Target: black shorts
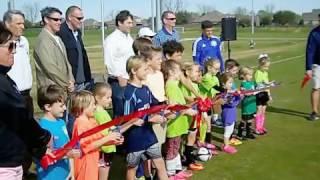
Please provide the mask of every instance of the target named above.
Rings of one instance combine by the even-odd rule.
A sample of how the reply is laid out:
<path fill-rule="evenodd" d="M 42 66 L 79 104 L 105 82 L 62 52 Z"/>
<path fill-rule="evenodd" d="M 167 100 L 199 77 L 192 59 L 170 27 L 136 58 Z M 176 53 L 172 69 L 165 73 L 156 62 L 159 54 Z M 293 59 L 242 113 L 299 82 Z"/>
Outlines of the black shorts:
<path fill-rule="evenodd" d="M 268 92 L 264 91 L 262 92 L 258 92 L 260 93 L 256 94 L 256 102 L 257 106 L 266 106 L 268 101 L 269 101 L 269 97 Z"/>
<path fill-rule="evenodd" d="M 100 152 L 99 167 L 104 167 L 111 166 L 113 158 L 115 153 L 106 153 Z"/>
<path fill-rule="evenodd" d="M 255 118 L 255 113 L 251 114 L 242 114 L 242 120 L 245 121 L 251 120 Z"/>

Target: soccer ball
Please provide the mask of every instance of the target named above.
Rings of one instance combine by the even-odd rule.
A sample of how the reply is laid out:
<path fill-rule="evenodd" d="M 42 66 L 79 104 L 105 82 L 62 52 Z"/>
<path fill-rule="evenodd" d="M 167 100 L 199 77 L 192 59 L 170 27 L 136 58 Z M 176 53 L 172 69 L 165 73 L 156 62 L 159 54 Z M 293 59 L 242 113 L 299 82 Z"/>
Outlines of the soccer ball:
<path fill-rule="evenodd" d="M 211 159 L 212 155 L 211 152 L 206 148 L 202 147 L 198 149 L 197 154 L 197 158 L 201 161 L 205 162 Z"/>

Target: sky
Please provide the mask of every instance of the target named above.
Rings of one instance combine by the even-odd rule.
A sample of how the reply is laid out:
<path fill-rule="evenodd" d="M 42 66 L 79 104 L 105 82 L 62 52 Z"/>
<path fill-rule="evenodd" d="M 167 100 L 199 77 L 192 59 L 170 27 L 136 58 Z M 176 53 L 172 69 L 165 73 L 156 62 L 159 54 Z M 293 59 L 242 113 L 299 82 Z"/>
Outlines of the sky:
<path fill-rule="evenodd" d="M 125 9 L 129 10 L 133 14 L 142 17 L 151 17 L 151 0 L 104 0 L 104 18 L 109 20 L 111 12 L 114 12 Z M 272 4 L 274 7 L 275 11 L 280 10 L 290 10 L 294 11 L 299 14 L 312 11 L 312 9 L 320 8 L 320 0 L 253 0 L 254 4 L 254 10 L 257 11 L 261 9 L 265 9 L 265 6 Z M 252 0 L 183 0 L 184 4 L 184 9 L 191 11 L 198 12 L 199 10 L 199 5 L 207 5 L 215 8 L 215 9 L 224 13 L 232 13 L 238 7 L 244 7 L 251 11 L 251 6 Z M 26 4 L 31 4 L 35 2 L 39 2 L 40 9 L 46 6 L 53 6 L 58 8 L 64 12 L 68 6 L 73 5 L 81 5 L 81 0 L 15 0 L 15 8 L 23 11 Z M 82 0 L 84 13 L 86 18 L 93 18 L 99 20 L 101 16 L 100 11 L 100 0 Z M 2 16 L 7 9 L 7 0 L 0 0 L 0 15 Z"/>

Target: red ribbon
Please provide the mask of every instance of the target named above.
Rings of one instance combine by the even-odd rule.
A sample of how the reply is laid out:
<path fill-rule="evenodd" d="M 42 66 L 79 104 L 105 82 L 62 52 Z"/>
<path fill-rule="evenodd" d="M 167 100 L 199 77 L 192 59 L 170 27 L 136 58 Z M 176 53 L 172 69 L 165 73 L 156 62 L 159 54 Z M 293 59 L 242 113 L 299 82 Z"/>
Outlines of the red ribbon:
<path fill-rule="evenodd" d="M 193 117 L 193 122 L 192 120 L 191 127 L 193 128 L 195 124 L 196 123 L 197 123 L 196 126 L 198 127 L 196 127 L 198 131 L 197 133 L 198 137 L 200 134 L 199 134 L 200 132 L 199 131 L 202 118 L 202 113 L 204 112 L 208 112 L 211 108 L 213 104 L 213 101 L 211 99 L 207 98 L 203 99 L 199 98 L 196 100 L 196 104 L 198 112 L 196 116 Z"/>
<path fill-rule="evenodd" d="M 311 78 L 308 74 L 305 74 L 305 75 L 302 81 L 301 82 L 301 86 L 300 86 L 302 90 Z"/>

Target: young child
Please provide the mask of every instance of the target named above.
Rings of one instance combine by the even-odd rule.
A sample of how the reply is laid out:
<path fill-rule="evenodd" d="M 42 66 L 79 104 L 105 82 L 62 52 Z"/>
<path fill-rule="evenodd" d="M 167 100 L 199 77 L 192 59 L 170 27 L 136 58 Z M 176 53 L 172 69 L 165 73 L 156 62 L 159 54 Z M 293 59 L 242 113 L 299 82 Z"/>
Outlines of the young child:
<path fill-rule="evenodd" d="M 184 51 L 184 48 L 182 44 L 181 43 L 174 40 L 170 40 L 170 41 L 165 42 L 162 47 L 163 47 L 163 54 L 166 60 L 170 60 L 169 59 L 178 61 L 179 62 L 183 61 L 182 60 L 182 56 Z"/>
<path fill-rule="evenodd" d="M 152 41 L 146 38 L 140 37 L 136 39 L 135 39 L 132 46 L 133 48 L 133 52 L 134 50 L 135 55 L 141 55 L 141 53 L 146 52 L 147 52 L 151 49 L 152 45 Z"/>
<path fill-rule="evenodd" d="M 165 120 L 165 118 L 159 115 L 147 115 L 143 118 L 144 124 L 140 126 L 135 126 L 128 130 L 125 134 L 126 139 L 125 143 L 127 155 L 127 180 L 134 180 L 135 178 L 137 167 L 141 160 L 145 160 L 147 158 L 152 160 L 157 171 L 158 178 L 162 180 L 164 179 L 168 179 L 165 168 L 164 162 L 162 158 L 160 146 L 157 142 L 157 139 L 154 132 L 152 128 L 152 123 L 163 123 Z M 129 75 L 130 79 L 128 84 L 125 90 L 125 115 L 136 111 L 150 108 L 153 105 L 158 103 L 158 102 L 153 95 L 147 86 L 143 85 L 143 81 L 145 81 L 148 71 L 149 67 L 145 59 L 141 56 L 134 56 L 130 57 L 127 63 L 127 71 Z"/>
<path fill-rule="evenodd" d="M 221 78 L 221 81 L 222 85 L 225 89 L 226 90 L 223 98 L 224 98 L 225 103 L 222 107 L 222 118 L 224 125 L 224 143 L 222 147 L 222 150 L 227 153 L 232 154 L 236 153 L 237 149 L 234 147 L 230 145 L 230 141 L 229 140 L 234 130 L 234 127 L 236 122 L 237 112 L 236 108 L 240 101 L 240 96 L 238 96 L 233 94 L 231 94 L 235 92 L 232 88 L 234 82 L 233 75 L 230 73 L 224 73 Z"/>
<path fill-rule="evenodd" d="M 261 92 L 256 95 L 257 110 L 255 126 L 255 130 L 256 134 L 261 135 L 267 133 L 267 129 L 265 127 L 265 116 L 267 105 L 267 101 L 272 100 L 269 89 L 265 91 Z M 259 67 L 258 68 L 255 72 L 254 77 L 258 89 L 264 87 L 270 83 L 269 80 L 268 69 L 269 71 L 270 62 L 269 58 L 267 54 L 260 54 L 258 58 Z"/>
<path fill-rule="evenodd" d="M 40 126 L 45 129 L 49 131 L 52 135 L 52 141 L 49 148 L 52 151 L 60 148 L 64 146 L 69 140 L 68 132 L 67 131 L 65 121 L 61 119 L 66 108 L 65 103 L 66 95 L 63 89 L 56 85 L 50 85 L 50 86 L 39 89 L 38 94 L 38 104 L 40 108 L 44 111 L 44 115 L 39 121 Z M 80 156 L 80 150 L 73 149 L 67 153 L 66 158 L 62 159 L 58 161 L 54 164 L 50 166 L 45 171 L 37 162 L 37 175 L 39 180 L 65 179 L 69 178 L 67 177 L 73 178 L 73 165 L 68 158 L 75 158 Z"/>
<path fill-rule="evenodd" d="M 95 118 L 98 124 L 103 124 L 108 122 L 112 120 L 109 114 L 106 110 L 106 109 L 110 107 L 112 100 L 111 98 L 112 94 L 112 90 L 110 85 L 105 83 L 99 83 L 99 82 L 94 85 L 93 92 L 94 97 L 96 102 L 96 109 L 94 113 Z M 99 179 L 102 180 L 108 179 L 109 175 L 110 165 L 111 167 L 113 157 L 115 152 L 116 152 L 116 146 L 114 145 L 111 145 L 107 146 L 103 146 L 102 145 L 100 154 L 99 171 Z M 120 126 L 122 127 L 118 127 L 121 133 L 125 131 L 133 125 L 140 125 L 144 122 L 139 120 L 137 121 L 130 121 Z M 117 127 L 113 126 L 113 127 L 104 130 L 102 134 L 107 135 L 114 130 L 115 132 Z"/>
<path fill-rule="evenodd" d="M 187 171 L 182 171 L 181 158 L 179 152 L 181 144 L 181 136 L 187 134 L 189 127 L 188 118 L 186 115 L 194 116 L 198 112 L 191 108 L 176 114 L 176 118 L 168 120 L 167 137 L 165 144 L 166 147 L 165 152 L 165 158 L 167 170 L 167 174 L 168 174 L 170 178 L 175 178 L 179 179 L 188 178 L 193 174 Z M 181 74 L 182 74 L 180 64 L 173 60 L 165 60 L 162 65 L 162 70 L 166 81 L 165 88 L 166 95 L 168 99 L 169 104 L 178 104 L 185 105 L 186 103 L 185 99 L 179 85 Z"/>
<path fill-rule="evenodd" d="M 203 119 L 199 122 L 195 121 L 193 117 L 188 117 L 189 123 L 189 130 L 187 138 L 187 142 L 186 142 L 184 154 L 186 158 L 185 165 L 191 170 L 203 170 L 204 168 L 202 164 L 196 163 L 196 158 L 193 154 L 194 149 L 193 147 L 196 141 L 198 131 L 200 134 L 199 142 L 205 136 L 201 130 L 204 125 L 206 129 L 206 121 L 204 117 L 208 118 L 207 114 L 206 116 L 203 116 Z M 197 90 L 199 92 L 198 84 L 201 80 L 201 75 L 200 66 L 196 64 L 192 63 L 185 63 L 183 66 L 183 71 L 186 78 L 190 80 L 192 83 L 193 88 Z M 184 86 L 182 84 L 181 86 L 181 90 L 188 104 L 195 102 L 196 98 L 196 96 Z"/>
<path fill-rule="evenodd" d="M 238 126 L 238 135 L 237 135 L 239 139 L 244 139 L 243 135 L 243 131 L 245 127 L 246 132 L 246 136 L 244 137 L 251 139 L 255 139 L 255 137 L 252 133 L 251 127 L 254 117 L 255 119 L 256 108 L 257 110 L 256 103 L 256 98 L 254 93 L 250 94 L 245 95 L 241 103 L 241 109 L 242 119 Z M 239 76 L 241 81 L 241 85 L 240 86 L 241 90 L 255 90 L 255 82 L 251 79 L 253 79 L 253 69 L 248 67 L 242 67 L 240 70 Z"/>
<path fill-rule="evenodd" d="M 221 91 L 225 91 L 220 87 L 220 83 L 218 78 L 217 75 L 219 73 L 220 69 L 220 64 L 219 60 L 211 59 L 205 62 L 204 70 L 204 74 L 202 78 L 202 80 L 199 86 L 199 88 L 201 92 L 205 97 L 213 98 Z M 214 106 L 213 104 L 213 109 L 212 118 L 213 122 L 217 121 L 222 110 L 221 111 L 221 106 L 223 103 L 223 99 L 219 98 L 220 99 L 215 99 Z M 209 143 L 211 140 L 206 141 Z M 208 138 L 211 136 L 207 136 Z"/>
<path fill-rule="evenodd" d="M 88 179 L 93 180 L 98 180 L 99 176 L 99 149 L 104 145 L 117 145 L 123 143 L 123 138 L 119 132 L 112 132 L 105 136 L 101 131 L 97 133 L 92 135 L 81 139 L 79 143 L 80 148 L 81 152 L 81 157 L 75 160 L 75 180 L 86 180 Z M 93 95 L 91 92 L 83 90 L 75 93 L 71 99 L 71 112 L 76 118 L 74 125 L 73 132 L 73 136 L 78 135 L 95 127 L 99 125 L 94 118 L 95 104 L 95 100 Z"/>

